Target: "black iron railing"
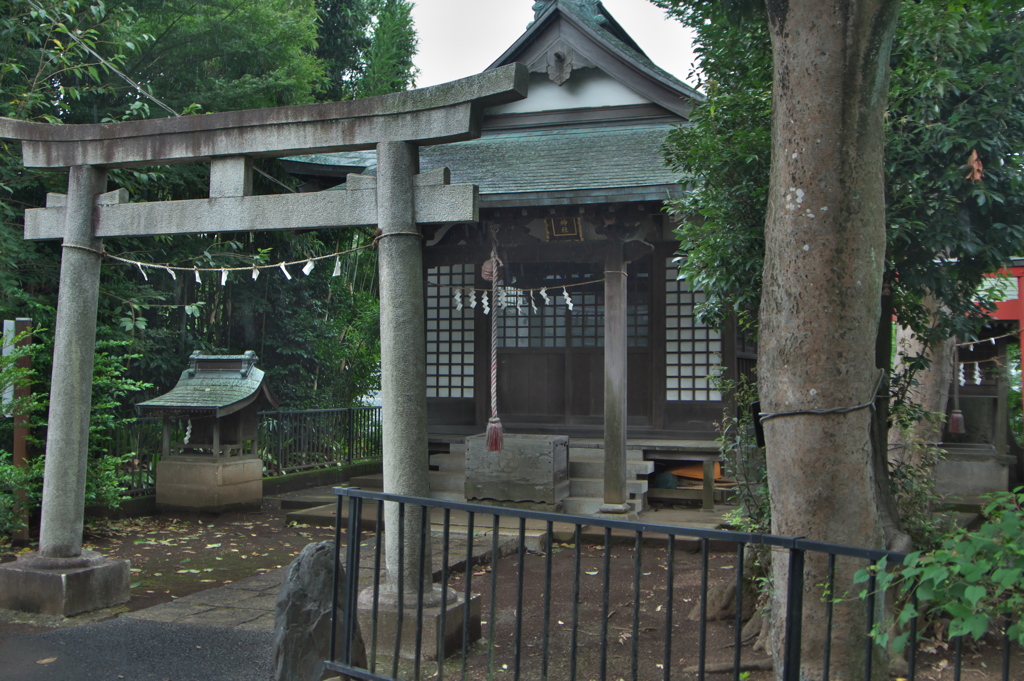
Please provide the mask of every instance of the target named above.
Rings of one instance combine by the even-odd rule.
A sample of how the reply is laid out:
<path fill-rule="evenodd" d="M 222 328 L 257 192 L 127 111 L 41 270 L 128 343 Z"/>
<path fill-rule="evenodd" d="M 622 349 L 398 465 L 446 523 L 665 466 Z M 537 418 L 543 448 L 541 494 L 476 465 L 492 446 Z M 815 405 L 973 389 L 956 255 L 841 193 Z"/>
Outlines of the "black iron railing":
<path fill-rule="evenodd" d="M 260 412 L 259 447 L 269 475 L 278 475 L 312 469 L 347 464 L 357 461 L 379 459 L 381 455 L 381 407 L 371 406 L 354 408 Z"/>
<path fill-rule="evenodd" d="M 156 468 L 161 456 L 162 446 L 162 419 L 153 417 L 139 418 L 114 433 L 108 449 L 109 455 L 122 457 L 124 461 L 121 465 L 121 469 L 126 475 L 127 480 L 126 489 L 127 496 L 136 497 L 151 494 L 155 491 Z M 173 434 L 180 440 L 180 431 Z M 175 429 L 181 430 L 175 422 Z"/>
<path fill-rule="evenodd" d="M 744 608 L 743 569 L 746 552 L 764 546 L 789 562 L 786 582 L 775 587 L 786 590 L 785 641 L 778 664 L 786 681 L 801 679 L 801 646 L 805 649 L 802 598 L 822 598 L 825 622 L 807 630 L 808 640 L 822 640 L 820 679 L 829 679 L 831 642 L 850 622 L 834 621 L 833 604 L 856 608 L 863 631 L 863 678 L 887 679 L 871 634 L 881 609 L 872 576 L 864 600 L 857 597 L 863 585 L 840 584 L 836 569 L 850 577 L 850 564 L 866 567 L 886 557 L 891 565 L 899 563 L 904 555 L 777 536 L 709 530 L 447 502 L 338 488 L 337 543 L 347 548 L 337 553 L 336 571 L 345 565 L 345 581 L 336 580 L 330 656 L 325 667 L 350 678 L 386 681 L 428 677 L 462 679 L 703 679 L 714 670 L 736 681 L 746 678 L 743 664 L 751 654 L 741 638 Z M 419 537 L 433 537 L 434 555 L 441 551 L 440 569 L 431 570 L 440 592 L 439 620 L 433 628 L 424 626 L 425 606 L 422 590 L 405 591 L 401 573 L 391 592 L 391 621 L 385 626 L 381 579 L 384 502 L 396 502 L 398 564 L 405 564 L 405 518 L 412 518 Z M 726 623 L 707 621 L 710 583 L 735 579 L 734 613 Z M 461 607 L 462 639 L 454 654 L 444 634 L 451 590 Z M 527 551 L 527 523 L 548 539 L 541 556 Z M 977 677 L 1010 680 L 1010 639 L 1002 635 L 1001 675 Z M 459 570 L 449 569 L 451 544 L 460 538 L 466 542 L 465 559 Z M 485 568 L 474 567 L 474 547 L 489 538 L 491 545 Z M 805 583 L 805 561 L 826 569 L 821 584 Z M 483 642 L 474 644 L 471 599 L 483 600 L 478 629 Z M 364 504 L 376 506 L 376 522 L 367 534 L 360 529 Z M 918 679 L 918 648 L 909 645 L 907 679 Z M 955 678 L 960 679 L 963 641 L 953 639 Z M 696 602 L 695 622 L 680 614 L 679 600 Z M 501 529 L 512 530 L 513 546 L 502 560 Z M 419 572 L 424 574 L 428 542 L 419 542 Z M 597 533 L 595 546 L 585 546 L 584 530 Z M 357 639 L 357 602 L 361 607 L 362 643 Z M 359 647 L 366 648 L 366 664 L 355 664 Z M 699 558 L 682 553 L 683 545 L 697 550 Z M 431 532 L 428 516 L 442 525 Z M 911 623 L 911 640 L 916 640 L 916 620 Z M 523 600 L 528 585 L 535 600 Z M 414 654 L 409 652 L 408 636 L 414 637 Z"/>
<path fill-rule="evenodd" d="M 379 459 L 381 455 L 381 407 L 364 407 L 316 410 L 263 412 L 259 414 L 258 448 L 265 465 L 265 475 L 272 476 L 312 469 L 343 465 L 358 461 Z M 125 458 L 122 468 L 128 480 L 126 492 L 129 496 L 140 496 L 153 493 L 155 489 L 156 473 L 162 450 L 162 419 L 154 417 L 139 418 L 114 435 L 109 447 L 109 454 Z M 180 420 L 172 420 L 171 442 L 181 442 L 184 428 Z"/>

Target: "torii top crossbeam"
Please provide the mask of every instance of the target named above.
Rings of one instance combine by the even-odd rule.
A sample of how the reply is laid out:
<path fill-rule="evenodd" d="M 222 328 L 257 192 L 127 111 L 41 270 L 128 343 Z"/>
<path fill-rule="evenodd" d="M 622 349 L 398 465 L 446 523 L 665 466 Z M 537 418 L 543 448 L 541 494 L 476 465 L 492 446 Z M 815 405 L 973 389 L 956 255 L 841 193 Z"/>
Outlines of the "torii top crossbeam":
<path fill-rule="evenodd" d="M 216 158 L 233 156 L 276 157 L 374 148 L 378 143 L 398 141 L 420 144 L 441 144 L 479 137 L 482 108 L 525 98 L 528 78 L 525 66 L 514 64 L 474 76 L 423 89 L 349 101 L 100 124 L 56 125 L 0 118 L 0 138 L 22 141 L 24 165 L 29 168 L 58 170 L 87 165 L 115 168 L 209 161 Z"/>

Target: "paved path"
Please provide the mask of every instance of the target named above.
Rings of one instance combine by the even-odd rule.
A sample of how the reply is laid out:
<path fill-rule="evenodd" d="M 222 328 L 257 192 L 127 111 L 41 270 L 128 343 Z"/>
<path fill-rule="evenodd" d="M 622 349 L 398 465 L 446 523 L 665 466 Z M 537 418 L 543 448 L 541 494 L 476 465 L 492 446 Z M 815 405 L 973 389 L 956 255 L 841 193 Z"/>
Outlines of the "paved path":
<path fill-rule="evenodd" d="M 275 601 L 285 567 L 143 610 L 123 614 L 114 619 L 67 626 L 43 633 L 7 633 L 0 641 L 0 681 L 119 681 L 268 681 L 272 679 L 272 638 Z"/>
<path fill-rule="evenodd" d="M 273 678 L 271 663 L 272 633 L 265 631 L 246 630 L 240 627 L 227 628 L 155 621 L 139 618 L 120 617 L 115 619 L 56 630 L 40 634 L 10 634 L 0 644 L 0 678 L 4 681 L 182 681 L 269 681 Z"/>
<path fill-rule="evenodd" d="M 198 627 L 214 627 L 256 632 L 272 632 L 274 627 L 274 609 L 282 577 L 287 568 L 281 568 L 223 586 L 196 593 L 160 605 L 120 615 L 124 619 L 180 624 Z"/>
<path fill-rule="evenodd" d="M 122 614 L 115 619 L 68 626 L 72 620 L 52 623 L 66 627 L 37 634 L 5 634 L 0 642 L 0 681 L 119 681 L 264 681 L 272 679 L 272 640 L 275 605 L 285 567 L 142 610 Z M 371 584 L 374 562 L 373 540 L 362 543 L 360 578 L 365 586 Z M 492 550 L 492 538 L 487 532 L 474 537 L 473 562 L 484 560 Z M 452 536 L 449 563 L 453 567 L 466 562 L 466 541 Z M 440 574 L 442 554 L 440 533 L 435 533 L 434 570 Z M 515 538 L 501 536 L 498 549 L 503 555 L 515 550 Z"/>

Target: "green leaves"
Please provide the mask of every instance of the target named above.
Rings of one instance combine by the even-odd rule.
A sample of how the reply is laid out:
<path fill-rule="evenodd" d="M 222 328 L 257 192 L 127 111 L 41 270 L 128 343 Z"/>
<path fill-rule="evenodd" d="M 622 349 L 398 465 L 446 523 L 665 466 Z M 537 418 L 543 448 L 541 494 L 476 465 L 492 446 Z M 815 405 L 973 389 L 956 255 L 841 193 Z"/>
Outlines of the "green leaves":
<path fill-rule="evenodd" d="M 985 313 L 976 303 L 976 290 L 986 275 L 999 269 L 1024 247 L 1024 170 L 1019 150 L 1024 148 L 1024 21 L 1000 0 L 983 0 L 967 5 L 957 0 L 903 4 L 892 54 L 885 164 L 889 247 L 886 280 L 900 323 L 913 329 L 927 345 L 933 338 L 970 334 Z M 719 326 L 734 309 L 747 325 L 759 306 L 769 165 L 772 73 L 771 52 L 763 14 L 751 13 L 740 24 L 723 20 L 721 3 L 654 0 L 695 31 L 701 81 L 708 101 L 696 110 L 689 125 L 679 128 L 666 139 L 666 163 L 679 172 L 687 194 L 666 204 L 679 224 L 681 275 L 708 297 L 697 309 L 702 322 Z M 980 182 L 965 178 L 972 151 L 984 168 Z M 932 295 L 944 311 L 937 323 L 921 302 Z"/>
<path fill-rule="evenodd" d="M 979 613 L 969 613 L 954 618 L 950 625 L 949 633 L 950 637 L 970 634 L 977 641 L 988 631 L 989 619 L 986 615 Z"/>
<path fill-rule="evenodd" d="M 3 95 L 0 99 L 0 115 L 17 118 L 45 120 L 64 117 L 74 104 L 86 97 L 111 91 L 103 81 L 106 65 L 98 63 L 88 50 L 100 53 L 109 63 L 120 64 L 125 60 L 116 40 L 110 40 L 110 21 L 130 17 L 131 10 L 118 11 L 109 16 L 103 2 L 84 3 L 77 0 L 47 0 L 43 2 L 29 2 L 25 0 L 5 0 L 0 3 L 0 83 Z"/>
<path fill-rule="evenodd" d="M 977 607 L 978 603 L 986 594 L 985 586 L 973 585 L 965 588 L 963 597 L 971 606 L 973 608 Z"/>
<path fill-rule="evenodd" d="M 1024 231 L 1021 224 L 1022 178 L 1018 152 L 1024 139 L 1024 110 L 1019 99 L 1024 83 L 1019 67 L 1024 56 L 1024 26 L 1009 8 L 992 0 L 967 6 L 960 2 L 916 3 L 902 6 L 900 31 L 894 46 L 886 154 L 888 217 L 894 247 L 889 277 L 894 297 L 902 303 L 901 321 L 920 334 L 968 334 L 982 313 L 974 303 L 973 294 L 985 274 L 1003 266 L 1022 246 Z M 940 319 L 941 327 L 932 330 L 930 317 L 911 308 L 924 291 L 935 293 L 949 312 Z"/>
<path fill-rule="evenodd" d="M 220 0 L 198 3 L 187 0 L 118 0 L 117 5 L 134 7 L 139 16 L 128 39 L 133 45 L 126 69 L 133 79 L 150 87 L 153 93 L 176 111 L 196 112 L 190 106 L 197 103 L 205 111 L 221 111 L 311 103 L 324 83 L 325 75 L 323 65 L 313 54 L 316 48 L 317 18 L 313 0 L 264 0 L 260 2 L 242 3 Z M 140 35 L 156 36 L 138 49 L 133 49 Z"/>
<path fill-rule="evenodd" d="M 367 97 L 405 90 L 413 84 L 416 70 L 411 59 L 416 51 L 417 39 L 411 16 L 411 5 L 405 0 L 373 0 L 374 21 L 371 41 L 365 54 L 365 67 L 355 86 L 354 93 L 356 97 Z"/>
<path fill-rule="evenodd" d="M 325 64 L 329 82 L 320 97 L 328 101 L 370 96 L 404 90 L 412 85 L 416 72 L 412 62 L 417 40 L 410 13 L 411 5 L 405 0 L 316 0 L 316 6 L 320 19 L 316 54 Z"/>
<path fill-rule="evenodd" d="M 949 618 L 949 636 L 969 635 L 978 640 L 992 627 L 1001 628 L 1008 619 L 1011 623 L 1008 630 L 1011 637 L 1024 646 L 1024 630 L 1020 622 L 1020 613 L 1024 611 L 1024 550 L 1019 540 L 1024 528 L 1024 515 L 1020 512 L 1024 501 L 1024 487 L 1013 492 L 992 495 L 985 511 L 986 520 L 975 533 L 960 529 L 944 541 L 942 548 L 933 551 L 911 553 L 890 577 L 901 597 L 896 619 L 897 628 L 905 629 L 913 618 L 920 615 Z M 858 571 L 855 581 L 865 581 L 873 570 L 883 570 L 884 566 Z M 914 608 L 909 598 L 912 593 L 918 597 L 918 608 Z M 888 587 L 879 580 L 879 590 L 883 591 Z M 907 643 L 905 634 L 899 644 Z"/>
<path fill-rule="evenodd" d="M 666 164 L 680 174 L 686 191 L 682 198 L 666 202 L 666 209 L 680 222 L 677 232 L 680 243 L 680 274 L 692 287 L 708 294 L 695 310 L 702 323 L 718 326 L 735 311 L 743 325 L 751 325 L 759 305 L 764 243 L 763 234 L 771 144 L 770 137 L 772 68 L 770 44 L 761 7 L 740 25 L 724 20 L 716 3 L 655 2 L 677 16 L 696 32 L 695 49 L 700 59 L 699 77 L 707 93 L 707 102 L 695 110 L 689 125 L 676 128 L 665 141 Z"/>

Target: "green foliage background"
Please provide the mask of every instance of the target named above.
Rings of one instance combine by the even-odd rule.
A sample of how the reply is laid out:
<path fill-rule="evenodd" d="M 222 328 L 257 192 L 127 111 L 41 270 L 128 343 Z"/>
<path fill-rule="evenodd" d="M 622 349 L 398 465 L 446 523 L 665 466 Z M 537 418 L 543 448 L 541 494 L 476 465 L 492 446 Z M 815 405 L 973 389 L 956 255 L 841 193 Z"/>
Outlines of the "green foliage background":
<path fill-rule="evenodd" d="M 939 2 L 903 3 L 892 53 L 885 168 L 888 232 L 885 290 L 900 321 L 925 341 L 955 334 L 970 336 L 983 316 L 977 289 L 984 275 L 1009 263 L 1009 258 L 1020 251 L 1024 234 L 1024 169 L 1019 151 L 1024 147 L 1024 28 L 1020 7 L 1000 0 L 943 0 Z M 667 162 L 682 174 L 693 191 L 670 206 L 683 221 L 679 229 L 683 262 L 680 273 L 708 295 L 698 312 L 704 321 L 719 326 L 732 311 L 745 323 L 753 326 L 759 304 L 770 151 L 772 59 L 763 7 L 751 3 L 744 12 L 733 12 L 733 4 L 682 0 L 653 0 L 695 31 L 701 79 L 709 98 L 695 113 L 692 126 L 677 129 L 666 143 Z M 975 149 L 985 166 L 981 182 L 967 180 L 965 165 Z M 940 300 L 944 312 L 934 324 L 924 300 L 930 295 Z"/>
<path fill-rule="evenodd" d="M 183 114 L 314 103 L 404 90 L 414 84 L 415 32 L 406 0 L 209 0 L 0 0 L 0 116 L 53 123 L 96 123 L 168 115 L 156 100 Z M 278 271 L 265 270 L 258 280 L 235 274 L 222 287 L 218 273 L 172 278 L 161 270 L 149 270 L 146 276 L 136 267 L 105 259 L 102 270 L 92 448 L 101 452 L 108 430 L 133 417 L 133 405 L 173 386 L 192 351 L 235 354 L 254 349 L 284 409 L 352 406 L 378 387 L 379 346 L 375 251 L 358 250 L 340 258 L 341 276 L 331 276 L 334 260 L 324 260 L 306 277 L 294 266 L 290 282 Z M 47 395 L 60 259 L 59 244 L 23 240 L 23 210 L 44 205 L 47 192 L 66 192 L 66 176 L 24 169 L 18 144 L 0 140 L 0 318 L 30 317 L 37 326 L 33 390 Z M 208 235 L 105 240 L 106 251 L 134 260 L 187 267 L 216 268 L 301 260 L 369 245 L 372 235 L 355 229 L 299 233 L 262 232 L 219 238 Z M 125 187 L 134 202 L 207 197 L 209 168 L 188 165 L 110 171 L 108 188 Z M 299 184 L 274 161 L 258 161 L 254 193 L 289 192 Z"/>
<path fill-rule="evenodd" d="M 401 90 L 413 84 L 415 37 L 407 2 L 392 0 L 267 0 L 263 2 L 160 0 L 85 1 L 79 0 L 0 0 L 0 116 L 76 124 L 161 115 L 166 112 L 106 66 L 112 64 L 173 110 L 212 111 L 300 104 Z M 161 271 L 147 278 L 137 268 L 109 261 L 104 262 L 98 338 L 127 341 L 134 360 L 123 362 L 131 378 L 155 384 L 148 393 L 131 396 L 130 403 L 170 388 L 193 349 L 220 354 L 256 350 L 285 407 L 348 406 L 376 387 L 377 358 L 374 253 L 360 252 L 342 258 L 343 277 L 330 277 L 332 262 L 323 260 L 309 278 L 296 272 L 291 282 L 268 270 L 256 281 L 234 274 L 224 287 L 213 272 L 197 283 L 191 276 L 172 279 Z M 6 317 L 27 316 L 52 329 L 60 254 L 54 244 L 24 241 L 21 237 L 23 209 L 44 204 L 46 192 L 64 190 L 64 177 L 22 169 L 18 144 L 0 146 L 0 259 L 0 311 Z M 301 260 L 368 244 L 370 235 L 350 230 L 299 234 L 260 233 L 222 239 L 203 236 L 106 240 L 106 250 L 139 261 L 211 268 Z M 208 168 L 177 166 L 111 172 L 110 185 L 128 188 L 133 200 L 163 200 L 204 197 L 208 183 Z M 257 180 L 256 193 L 289 191 L 296 183 L 273 162 L 263 162 Z M 49 376 L 49 366 L 39 366 L 38 376 Z"/>
<path fill-rule="evenodd" d="M 944 0 L 922 3 L 903 3 L 892 53 L 885 159 L 887 229 L 888 242 L 878 348 L 889 348 L 893 314 L 925 343 L 955 335 L 971 337 L 985 320 L 986 299 L 977 291 L 986 274 L 1005 266 L 1024 247 L 1024 170 L 1020 153 L 1024 146 L 1024 17 L 1021 6 L 996 0 Z M 698 80 L 708 100 L 694 112 L 691 125 L 678 127 L 666 141 L 666 162 L 680 173 L 689 192 L 668 206 L 679 222 L 681 276 L 707 295 L 696 311 L 702 322 L 721 327 L 732 314 L 748 332 L 756 332 L 764 257 L 764 231 L 771 152 L 772 54 L 764 6 L 752 1 L 651 0 L 694 30 Z M 918 546 L 932 546 L 945 531 L 933 516 L 932 452 L 925 452 L 923 467 L 892 466 L 888 474 L 902 522 Z M 722 445 L 745 477 L 745 525 L 767 527 L 768 503 L 756 485 L 764 476 L 763 460 L 749 444 L 743 423 L 725 418 Z M 976 151 L 984 166 L 980 181 L 968 177 L 971 154 Z M 893 421 L 920 416 L 919 411 L 897 403 Z M 897 402 L 912 378 L 909 374 L 891 390 Z M 934 319 L 929 299 L 938 299 L 940 315 Z M 879 367 L 892 365 L 879 350 Z M 743 391 L 736 392 L 737 401 L 753 399 Z M 918 358 L 915 367 L 925 366 L 929 358 Z"/>

